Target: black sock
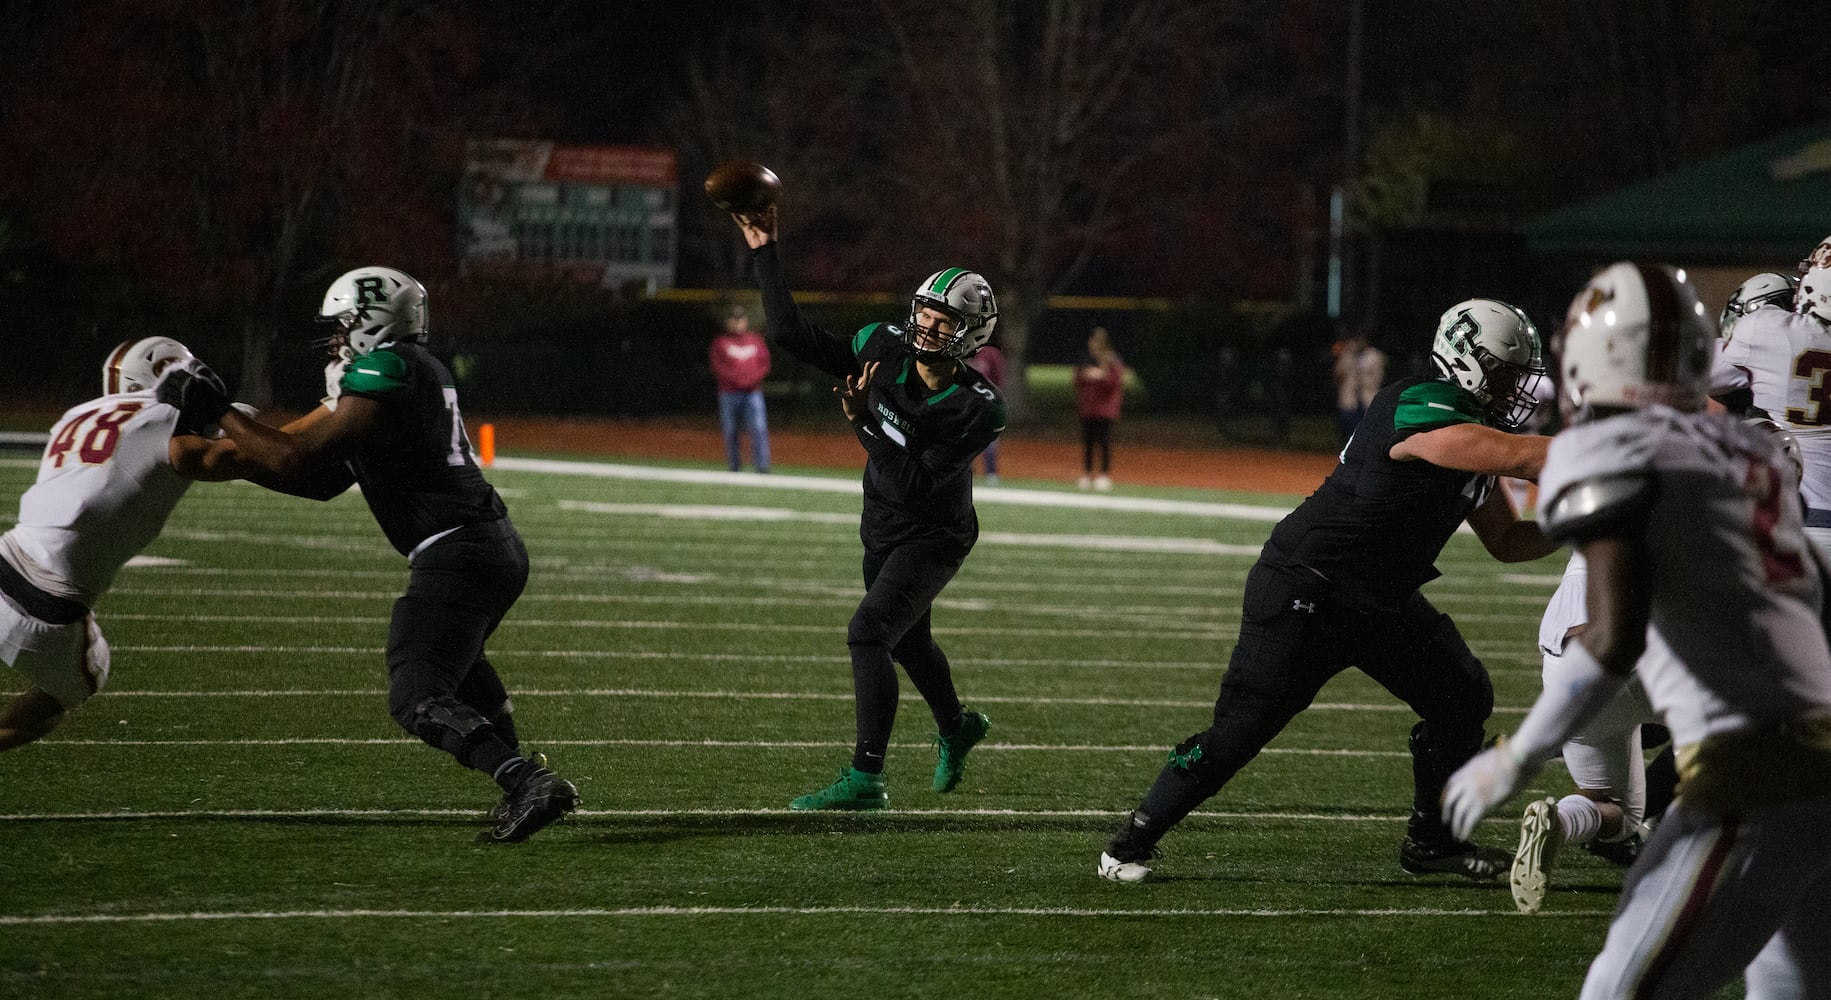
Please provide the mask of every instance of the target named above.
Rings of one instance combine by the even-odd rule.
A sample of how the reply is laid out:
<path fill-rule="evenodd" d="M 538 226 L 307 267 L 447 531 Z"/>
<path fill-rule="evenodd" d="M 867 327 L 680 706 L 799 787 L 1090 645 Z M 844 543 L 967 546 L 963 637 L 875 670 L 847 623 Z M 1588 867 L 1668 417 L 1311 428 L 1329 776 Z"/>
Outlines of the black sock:
<path fill-rule="evenodd" d="M 524 776 L 529 770 L 530 762 L 524 758 L 517 756 L 508 759 L 492 771 L 492 777 L 505 792 L 513 791 Z"/>

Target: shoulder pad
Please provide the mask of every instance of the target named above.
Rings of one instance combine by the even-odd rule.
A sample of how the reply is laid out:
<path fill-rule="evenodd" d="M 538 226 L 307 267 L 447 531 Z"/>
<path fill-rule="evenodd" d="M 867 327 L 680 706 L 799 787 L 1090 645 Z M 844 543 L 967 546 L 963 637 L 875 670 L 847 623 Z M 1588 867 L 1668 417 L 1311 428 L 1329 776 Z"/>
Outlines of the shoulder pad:
<path fill-rule="evenodd" d="M 1649 472 L 1637 471 L 1598 476 L 1572 483 L 1560 490 L 1545 507 L 1540 519 L 1543 532 L 1555 541 L 1578 542 L 1619 533 L 1624 526 L 1651 506 L 1657 494 L 1656 480 Z"/>
<path fill-rule="evenodd" d="M 881 321 L 867 325 L 858 330 L 852 340 L 852 350 L 855 356 L 861 353 L 876 331 L 885 326 Z"/>
<path fill-rule="evenodd" d="M 1474 397 L 1455 385 L 1435 380 L 1419 382 L 1402 390 L 1394 415 L 1394 428 L 1401 436 L 1459 423 L 1486 424 L 1485 415 L 1476 404 Z"/>
<path fill-rule="evenodd" d="M 404 358 L 392 351 L 381 349 L 359 356 L 350 362 L 339 384 L 341 391 L 373 395 L 384 395 L 405 387 L 408 380 L 408 365 Z"/>

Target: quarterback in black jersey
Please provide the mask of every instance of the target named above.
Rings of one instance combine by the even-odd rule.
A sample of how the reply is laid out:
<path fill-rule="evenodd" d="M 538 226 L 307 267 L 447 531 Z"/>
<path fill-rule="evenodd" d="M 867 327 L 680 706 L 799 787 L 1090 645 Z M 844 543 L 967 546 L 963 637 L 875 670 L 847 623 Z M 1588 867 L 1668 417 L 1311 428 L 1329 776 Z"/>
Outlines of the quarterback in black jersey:
<path fill-rule="evenodd" d="M 1489 677 L 1448 616 L 1436 610 L 1418 588 L 1438 575 L 1433 561 L 1465 518 L 1490 553 L 1505 563 L 1538 559 L 1556 548 L 1532 521 L 1519 520 L 1496 476 L 1537 479 L 1550 438 L 1515 433 L 1537 402 L 1531 390 L 1545 372 L 1537 330 L 1519 309 L 1493 300 L 1473 299 L 1444 313 L 1432 347 L 1437 379 L 1404 378 L 1379 390 L 1325 483 L 1277 525 L 1247 579 L 1239 637 L 1224 675 L 1211 726 L 1177 745 L 1157 779 L 1099 859 L 1098 874 L 1115 881 L 1144 881 L 1160 838 L 1231 779 L 1341 670 L 1356 666 L 1413 708 L 1421 718 L 1410 734 L 1415 799 L 1399 863 L 1410 874 L 1452 873 L 1486 880 L 1508 871 L 1509 855 L 1452 837 L 1443 823 L 1440 798 L 1448 776 L 1479 751 L 1494 698 Z"/>
<path fill-rule="evenodd" d="M 948 660 L 931 635 L 931 604 L 959 569 L 979 534 L 970 485 L 974 458 L 1003 431 L 1006 410 L 997 389 L 964 361 L 989 339 L 997 316 L 990 287 L 978 273 L 951 267 L 928 277 L 915 293 L 905 325 L 872 323 L 848 337 L 819 328 L 801 313 L 786 284 L 776 242 L 776 209 L 758 215 L 734 216 L 749 246 L 765 309 L 769 336 L 778 347 L 844 381 L 837 391 L 846 418 L 867 454 L 860 534 L 865 549 L 863 573 L 867 593 L 848 623 L 847 638 L 855 685 L 856 739 L 852 762 L 832 785 L 792 800 L 792 809 L 879 809 L 887 806 L 883 762 L 899 701 L 894 663 L 900 663 L 934 714 L 939 754 L 931 788 L 940 794 L 951 791 L 960 783 L 966 754 L 985 736 L 990 723 L 983 714 L 964 710 L 955 689 Z"/>
<path fill-rule="evenodd" d="M 392 268 L 365 266 L 335 279 L 326 295 L 319 319 L 336 325 L 332 348 L 339 356 L 328 369 L 325 405 L 279 430 L 226 408 L 217 414 L 229 438 L 216 444 L 268 473 L 263 485 L 325 500 L 357 483 L 384 535 L 411 565 L 408 591 L 394 603 L 387 649 L 391 714 L 405 730 L 497 781 L 505 796 L 491 812 L 490 840 L 519 842 L 577 807 L 577 788 L 521 753 L 508 695 L 483 646 L 523 590 L 528 576 L 528 555 L 500 497 L 480 473 L 464 431 L 451 374 L 421 343 L 426 333 L 426 292 L 417 280 Z M 186 407 L 207 416 L 227 403 L 199 381 L 186 386 Z"/>

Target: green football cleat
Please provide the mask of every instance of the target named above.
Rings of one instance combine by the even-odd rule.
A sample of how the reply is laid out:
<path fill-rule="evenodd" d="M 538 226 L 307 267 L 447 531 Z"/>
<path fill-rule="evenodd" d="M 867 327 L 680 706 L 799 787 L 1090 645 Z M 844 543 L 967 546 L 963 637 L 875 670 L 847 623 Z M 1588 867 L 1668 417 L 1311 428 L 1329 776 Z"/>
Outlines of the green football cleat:
<path fill-rule="evenodd" d="M 989 729 L 989 717 L 977 712 L 964 711 L 959 729 L 951 736 L 937 736 L 938 758 L 932 786 L 935 793 L 948 793 L 958 786 L 963 776 L 965 759 L 970 750 L 983 740 Z"/>
<path fill-rule="evenodd" d="M 791 801 L 790 808 L 794 810 L 843 810 L 854 811 L 887 809 L 887 794 L 883 775 L 860 771 L 854 768 L 847 768 L 834 783 L 823 789 L 797 797 Z"/>

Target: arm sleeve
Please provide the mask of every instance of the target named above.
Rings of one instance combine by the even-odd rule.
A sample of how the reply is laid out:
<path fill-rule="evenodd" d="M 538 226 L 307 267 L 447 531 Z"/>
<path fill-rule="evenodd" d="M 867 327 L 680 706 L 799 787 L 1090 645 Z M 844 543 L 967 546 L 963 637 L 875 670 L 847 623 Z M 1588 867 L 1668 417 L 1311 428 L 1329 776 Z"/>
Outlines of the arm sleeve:
<path fill-rule="evenodd" d="M 911 496 L 920 496 L 934 490 L 939 483 L 969 470 L 973 461 L 1004 429 L 1006 406 L 1000 401 L 982 409 L 959 436 L 935 443 L 915 453 L 888 436 L 882 427 L 867 415 L 852 421 L 854 431 L 879 473 L 895 481 Z"/>
<path fill-rule="evenodd" d="M 764 307 L 769 340 L 793 356 L 838 378 L 859 374 L 861 367 L 853 351 L 850 339 L 827 331 L 808 320 L 795 302 L 786 282 L 776 242 L 772 241 L 750 252 Z"/>
<path fill-rule="evenodd" d="M 287 478 L 265 473 L 250 475 L 247 480 L 272 491 L 308 499 L 327 501 L 343 494 L 354 484 L 354 476 L 345 462 L 330 462 L 297 478 Z"/>

